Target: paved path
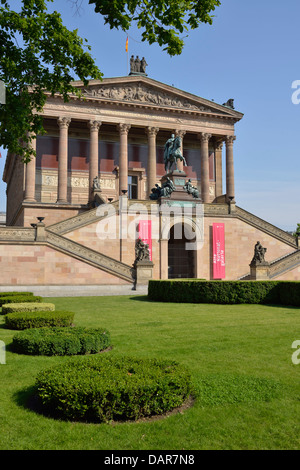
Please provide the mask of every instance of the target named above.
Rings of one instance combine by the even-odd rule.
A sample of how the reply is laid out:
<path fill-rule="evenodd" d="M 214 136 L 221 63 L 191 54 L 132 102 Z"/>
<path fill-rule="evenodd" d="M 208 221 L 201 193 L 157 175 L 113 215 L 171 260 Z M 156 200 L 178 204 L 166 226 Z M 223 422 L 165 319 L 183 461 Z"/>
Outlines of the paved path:
<path fill-rule="evenodd" d="M 70 297 L 93 296 L 101 296 L 124 295 L 147 295 L 148 291 L 148 286 L 139 287 L 137 290 L 133 290 L 132 286 L 121 286 L 115 285 L 113 286 L 14 286 L 10 287 L 6 286 L 0 286 L 0 292 L 8 292 L 12 291 L 23 292 L 29 291 L 38 296 L 47 297 Z"/>

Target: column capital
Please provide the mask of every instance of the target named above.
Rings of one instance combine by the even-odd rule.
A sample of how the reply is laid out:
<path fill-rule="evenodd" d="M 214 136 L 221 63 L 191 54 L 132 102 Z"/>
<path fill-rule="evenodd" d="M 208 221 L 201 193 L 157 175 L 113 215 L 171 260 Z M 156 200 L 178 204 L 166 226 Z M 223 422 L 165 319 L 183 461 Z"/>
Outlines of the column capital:
<path fill-rule="evenodd" d="M 236 136 L 228 135 L 226 136 L 225 137 L 225 141 L 227 145 L 230 144 L 228 145 L 232 145 L 236 139 Z"/>
<path fill-rule="evenodd" d="M 58 124 L 61 129 L 64 128 L 68 128 L 70 124 L 71 120 L 70 118 L 66 117 L 59 117 L 57 120 Z"/>
<path fill-rule="evenodd" d="M 219 139 L 216 139 L 214 142 L 214 146 L 215 150 L 221 151 L 223 148 L 224 140 L 222 139 L 223 140 Z"/>
<path fill-rule="evenodd" d="M 159 128 L 155 127 L 147 127 L 146 126 L 145 131 L 148 136 L 156 136 L 159 131 Z"/>
<path fill-rule="evenodd" d="M 175 135 L 181 137 L 183 140 L 184 135 L 185 137 L 186 131 L 184 130 L 177 130 L 179 129 L 175 130 Z"/>
<path fill-rule="evenodd" d="M 206 133 L 200 133 L 199 135 L 198 133 L 198 138 L 204 143 L 208 143 L 210 139 L 212 136 L 212 134 Z"/>
<path fill-rule="evenodd" d="M 130 124 L 120 123 L 118 125 L 119 130 L 121 134 L 128 134 L 129 130 L 130 130 L 131 126 Z"/>
<path fill-rule="evenodd" d="M 100 127 L 101 127 L 102 123 L 101 121 L 93 120 L 89 120 L 87 124 L 91 131 L 99 131 Z"/>

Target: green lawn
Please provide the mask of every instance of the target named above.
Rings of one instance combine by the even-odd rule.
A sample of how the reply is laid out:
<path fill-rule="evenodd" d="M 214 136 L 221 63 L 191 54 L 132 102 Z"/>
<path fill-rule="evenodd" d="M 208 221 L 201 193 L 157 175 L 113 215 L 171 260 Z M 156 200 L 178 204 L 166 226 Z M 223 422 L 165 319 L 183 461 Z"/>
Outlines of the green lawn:
<path fill-rule="evenodd" d="M 165 304 L 147 301 L 146 297 L 132 296 L 123 297 L 45 298 L 44 302 L 54 302 L 57 309 L 75 311 L 75 326 L 104 327 L 110 331 L 114 348 L 108 354 L 121 354 L 176 360 L 190 368 L 198 396 L 194 406 L 180 413 L 159 420 L 114 424 L 90 424 L 66 422 L 44 417 L 30 410 L 26 405 L 38 371 L 69 359 L 65 357 L 43 357 L 19 355 L 9 351 L 9 345 L 15 332 L 4 327 L 4 317 L 0 315 L 0 339 L 7 344 L 6 364 L 0 365 L 1 389 L 0 423 L 1 429 L 0 450 L 65 450 L 69 449 L 138 450 L 257 449 L 299 449 L 300 383 L 300 366 L 292 363 L 292 343 L 300 338 L 300 320 L 299 309 L 280 306 L 242 305 Z"/>

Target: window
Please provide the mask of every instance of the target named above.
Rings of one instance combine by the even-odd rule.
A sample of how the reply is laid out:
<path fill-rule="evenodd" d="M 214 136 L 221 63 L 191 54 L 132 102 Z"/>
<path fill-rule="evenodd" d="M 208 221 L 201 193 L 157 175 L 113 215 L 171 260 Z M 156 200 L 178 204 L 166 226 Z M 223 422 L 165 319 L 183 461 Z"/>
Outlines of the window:
<path fill-rule="evenodd" d="M 131 199 L 138 199 L 138 177 L 129 175 L 128 178 L 128 198 Z"/>

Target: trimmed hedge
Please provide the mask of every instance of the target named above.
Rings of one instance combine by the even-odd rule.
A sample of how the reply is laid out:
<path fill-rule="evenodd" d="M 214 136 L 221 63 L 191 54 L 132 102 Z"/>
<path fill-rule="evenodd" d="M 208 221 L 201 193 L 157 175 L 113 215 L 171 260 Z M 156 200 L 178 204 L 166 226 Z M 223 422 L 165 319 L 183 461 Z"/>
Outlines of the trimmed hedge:
<path fill-rule="evenodd" d="M 22 313 L 29 312 L 38 312 L 55 311 L 55 305 L 51 303 L 35 303 L 37 302 L 29 303 L 31 302 L 25 303 L 24 302 L 20 303 L 4 304 L 2 307 L 2 314 L 5 315 L 9 313 L 18 312 Z"/>
<path fill-rule="evenodd" d="M 8 313 L 5 318 L 5 324 L 7 328 L 15 330 L 22 330 L 32 328 L 57 327 L 68 327 L 73 324 L 74 316 L 74 312 L 62 311 L 55 311 L 57 312 L 49 311 L 39 311 L 35 312 L 18 312 Z"/>
<path fill-rule="evenodd" d="M 0 292 L 0 298 L 10 296 L 25 296 L 29 295 L 31 296 L 35 295 L 31 292 L 18 292 L 20 291 L 16 292 L 17 291 L 13 292 Z"/>
<path fill-rule="evenodd" d="M 140 359 L 107 355 L 101 355 L 82 358 L 74 358 L 60 365 L 39 373 L 36 379 L 37 394 L 45 411 L 57 417 L 70 420 L 94 422 L 135 419 L 164 413 L 182 405 L 192 392 L 191 377 L 189 371 L 184 367 L 175 362 L 163 361 L 152 359 Z"/>
<path fill-rule="evenodd" d="M 78 327 L 62 328 L 55 327 L 53 328 L 33 328 L 18 333 L 14 336 L 12 346 L 14 351 L 21 354 L 54 356 L 73 355 L 96 354 L 110 346 L 110 334 L 105 330 L 99 328 L 95 329 Z"/>
<path fill-rule="evenodd" d="M 38 296 L 29 295 L 25 294 L 26 295 L 18 295 L 6 296 L 0 297 L 0 306 L 4 305 L 2 304 L 17 303 L 34 302 L 39 303 L 43 301 L 42 297 Z"/>
<path fill-rule="evenodd" d="M 300 306 L 300 282 L 296 281 L 206 281 L 194 279 L 196 280 L 149 280 L 148 296 L 150 300 L 165 302 L 194 303 L 221 304 L 278 304 Z"/>

